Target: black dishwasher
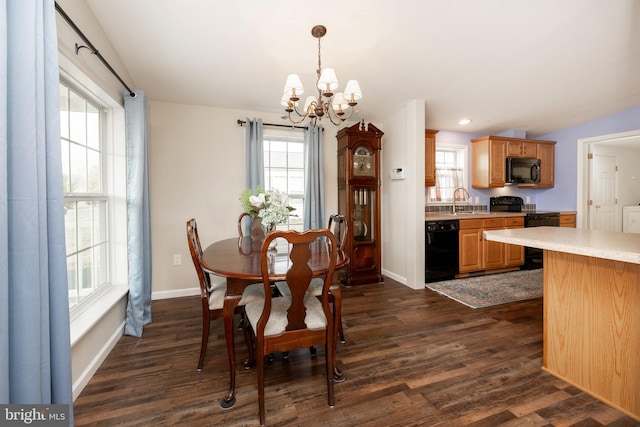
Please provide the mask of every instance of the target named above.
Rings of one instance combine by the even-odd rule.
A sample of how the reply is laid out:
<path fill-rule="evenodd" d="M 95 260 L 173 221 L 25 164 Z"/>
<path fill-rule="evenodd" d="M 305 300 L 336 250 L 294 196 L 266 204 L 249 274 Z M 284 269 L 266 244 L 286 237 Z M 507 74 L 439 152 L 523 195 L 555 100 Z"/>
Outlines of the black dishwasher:
<path fill-rule="evenodd" d="M 458 272 L 458 261 L 459 243 L 458 238 L 459 224 L 458 220 L 443 220 L 439 221 L 425 221 L 425 280 L 427 283 L 445 280 L 453 279 Z"/>

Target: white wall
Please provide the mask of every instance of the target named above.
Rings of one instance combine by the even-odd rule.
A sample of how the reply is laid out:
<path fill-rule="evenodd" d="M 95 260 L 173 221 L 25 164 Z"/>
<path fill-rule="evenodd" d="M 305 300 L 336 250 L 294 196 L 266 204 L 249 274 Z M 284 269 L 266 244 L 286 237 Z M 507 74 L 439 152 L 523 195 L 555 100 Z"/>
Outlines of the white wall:
<path fill-rule="evenodd" d="M 382 194 L 383 274 L 414 289 L 424 289 L 424 150 L 425 109 L 423 100 L 414 100 L 390 118 L 385 124 L 382 148 Z M 403 180 L 391 180 L 389 174 L 391 170 L 402 166 L 407 177 Z"/>
<path fill-rule="evenodd" d="M 193 217 L 198 221 L 199 234 L 203 246 L 218 240 L 237 236 L 237 219 L 242 210 L 239 197 L 245 187 L 245 128 L 238 125 L 236 120 L 260 117 L 264 123 L 284 123 L 277 114 L 214 108 L 209 107 L 155 102 L 150 102 L 150 181 L 153 299 L 199 294 L 197 277 L 191 260 L 187 244 L 185 226 L 187 220 Z M 337 128 L 330 124 L 322 123 L 326 126 L 323 136 L 326 210 L 326 216 L 337 211 Z M 173 257 L 176 253 L 181 256 L 182 265 L 173 266 Z"/>

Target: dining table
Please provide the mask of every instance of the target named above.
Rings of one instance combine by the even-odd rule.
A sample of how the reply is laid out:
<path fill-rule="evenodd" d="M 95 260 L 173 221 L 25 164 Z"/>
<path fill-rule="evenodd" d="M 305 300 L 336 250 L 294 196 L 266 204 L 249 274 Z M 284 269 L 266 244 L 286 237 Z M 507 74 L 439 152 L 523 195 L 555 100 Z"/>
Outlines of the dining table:
<path fill-rule="evenodd" d="M 235 394 L 236 376 L 234 326 L 234 313 L 245 288 L 252 283 L 262 283 L 261 260 L 261 250 L 264 237 L 259 235 L 224 239 L 213 243 L 204 249 L 201 261 L 203 269 L 210 273 L 225 277 L 227 285 L 223 306 L 223 318 L 229 366 L 229 389 L 220 403 L 221 408 L 227 409 L 233 407 L 236 402 Z M 279 245 L 275 250 L 269 250 L 269 280 L 272 282 L 284 280 L 290 264 L 288 249 L 288 245 Z M 329 243 L 323 240 L 318 240 L 310 245 L 311 257 L 309 264 L 313 276 L 322 276 L 328 272 L 330 258 Z M 338 249 L 335 272 L 347 264 L 348 258 L 342 250 Z M 341 375 L 338 370 L 336 375 Z"/>

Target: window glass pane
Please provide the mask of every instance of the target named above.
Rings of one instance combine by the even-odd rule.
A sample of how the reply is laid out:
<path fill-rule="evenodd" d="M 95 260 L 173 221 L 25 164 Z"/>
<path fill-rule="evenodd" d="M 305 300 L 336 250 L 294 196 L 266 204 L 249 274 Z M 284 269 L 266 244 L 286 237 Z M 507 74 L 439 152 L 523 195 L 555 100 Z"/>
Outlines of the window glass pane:
<path fill-rule="evenodd" d="M 304 159 L 303 144 L 297 143 L 289 143 L 289 151 L 288 164 L 289 168 L 300 168 L 300 169 L 304 168 Z"/>
<path fill-rule="evenodd" d="M 300 195 L 304 194 L 304 170 L 300 169 L 290 169 L 288 172 L 288 195 Z"/>
<path fill-rule="evenodd" d="M 87 186 L 87 192 L 92 193 L 101 193 L 101 156 L 99 152 L 92 150 L 87 150 L 87 165 L 88 169 Z"/>
<path fill-rule="evenodd" d="M 73 92 L 70 92 L 69 101 L 70 99 L 70 137 L 72 141 L 82 144 L 86 144 L 86 101 Z"/>
<path fill-rule="evenodd" d="M 70 147 L 70 163 L 71 167 L 70 176 L 70 192 L 79 193 L 87 193 L 86 148 L 71 142 Z"/>
<path fill-rule="evenodd" d="M 100 122 L 99 111 L 96 107 L 89 103 L 87 103 L 87 116 L 86 120 L 87 132 L 87 145 L 92 148 L 96 149 L 100 149 Z"/>
<path fill-rule="evenodd" d="M 272 167 L 276 167 L 287 168 L 287 146 L 286 142 L 280 141 L 271 141 L 270 145 L 270 149 L 271 159 L 269 166 Z"/>
<path fill-rule="evenodd" d="M 94 289 L 99 287 L 107 282 L 107 268 L 106 270 L 107 262 L 106 244 L 102 244 L 94 247 L 94 261 L 93 265 L 94 275 Z"/>
<path fill-rule="evenodd" d="M 65 227 L 66 247 L 66 251 L 67 255 L 74 254 L 77 250 L 77 242 L 76 213 L 76 202 L 65 202 Z"/>
<path fill-rule="evenodd" d="M 68 141 L 62 138 L 61 143 L 61 149 L 62 153 L 61 159 L 62 163 L 63 185 L 63 189 L 64 193 L 68 193 L 71 191 L 70 176 L 70 168 L 69 149 L 70 149 Z"/>
<path fill-rule="evenodd" d="M 98 245 L 105 243 L 107 239 L 106 214 L 106 210 L 107 202 L 105 201 L 94 202 L 94 206 L 93 219 L 94 225 L 93 229 L 94 233 L 94 244 Z"/>
<path fill-rule="evenodd" d="M 60 114 L 61 138 L 69 138 L 69 98 L 68 89 L 64 86 L 61 85 L 59 89 L 60 107 Z"/>
<path fill-rule="evenodd" d="M 79 285 L 80 300 L 89 295 L 93 289 L 92 284 L 93 283 L 92 278 L 92 263 L 93 252 L 92 248 L 87 250 L 79 253 L 78 257 L 79 259 L 80 274 L 79 275 Z"/>
<path fill-rule="evenodd" d="M 79 301 L 78 289 L 77 276 L 77 257 L 75 255 L 67 257 L 67 266 L 68 288 L 69 302 L 70 306 L 76 305 Z"/>
<path fill-rule="evenodd" d="M 78 250 L 81 251 L 91 246 L 93 242 L 92 235 L 93 237 L 93 229 L 92 214 L 93 210 L 90 202 L 77 202 L 77 216 Z"/>

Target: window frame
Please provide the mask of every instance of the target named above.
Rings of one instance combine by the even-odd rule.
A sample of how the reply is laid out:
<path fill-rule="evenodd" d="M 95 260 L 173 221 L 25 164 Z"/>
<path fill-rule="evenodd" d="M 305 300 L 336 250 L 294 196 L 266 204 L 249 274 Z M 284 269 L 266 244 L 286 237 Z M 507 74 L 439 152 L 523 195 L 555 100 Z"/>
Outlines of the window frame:
<path fill-rule="evenodd" d="M 70 87 L 75 91 L 101 107 L 102 134 L 103 170 L 102 195 L 108 199 L 106 211 L 107 220 L 106 229 L 108 243 L 107 256 L 108 261 L 107 272 L 108 282 L 70 309 L 71 331 L 71 344 L 73 345 L 99 321 L 128 291 L 128 271 L 126 211 L 126 163 L 125 122 L 123 100 L 117 101 L 61 53 L 59 59 L 59 74 L 60 82 Z"/>
<path fill-rule="evenodd" d="M 271 129 L 263 131 L 263 153 L 268 152 L 267 143 L 276 142 L 293 143 L 300 144 L 302 148 L 301 154 L 302 167 L 295 170 L 301 170 L 302 174 L 302 193 L 290 193 L 288 189 L 276 188 L 286 194 L 293 203 L 302 206 L 302 211 L 296 209 L 289 217 L 286 224 L 278 224 L 276 228 L 282 230 L 292 230 L 303 231 L 303 213 L 306 196 L 305 192 L 306 170 L 306 160 L 307 148 L 304 136 L 304 131 L 300 129 L 296 129 L 278 130 Z M 269 170 L 274 169 L 284 169 L 281 167 L 275 167 L 267 164 L 267 157 L 265 153 L 263 168 L 265 181 L 265 190 L 270 190 L 271 179 L 269 175 Z M 289 168 L 288 156 L 289 150 L 287 150 L 287 165 L 285 168 L 289 177 L 289 170 L 295 168 Z"/>
<path fill-rule="evenodd" d="M 469 178 L 469 163 L 468 148 L 466 145 L 441 143 L 436 142 L 436 159 L 438 151 L 455 151 L 457 157 L 456 162 L 462 170 L 462 186 L 466 189 L 468 188 Z M 450 205 L 454 202 L 452 198 L 448 198 L 441 200 L 432 199 L 431 194 L 437 187 L 437 173 L 438 167 L 436 162 L 436 185 L 432 187 L 427 187 L 426 196 L 426 203 L 430 205 Z M 458 158 L 462 155 L 462 159 Z"/>

